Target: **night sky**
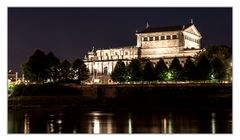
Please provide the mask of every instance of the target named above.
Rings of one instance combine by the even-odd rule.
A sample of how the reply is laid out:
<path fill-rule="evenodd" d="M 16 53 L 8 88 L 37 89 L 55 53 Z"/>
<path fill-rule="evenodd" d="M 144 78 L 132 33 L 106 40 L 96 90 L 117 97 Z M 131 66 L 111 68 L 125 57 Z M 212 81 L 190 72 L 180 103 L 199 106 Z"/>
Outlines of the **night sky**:
<path fill-rule="evenodd" d="M 192 17 L 195 25 L 203 37 L 201 47 L 206 47 L 210 45 L 226 45 L 232 47 L 232 8 L 8 8 L 8 69 L 21 72 L 20 65 L 26 62 L 32 54 L 34 50 L 39 49 L 47 53 L 51 50 L 62 62 L 65 58 L 71 62 L 77 58 L 83 58 L 86 53 L 94 47 L 97 48 L 114 48 L 129 45 L 136 45 L 136 38 L 135 34 L 136 30 L 140 31 L 145 28 L 147 22 L 153 27 L 189 24 Z"/>

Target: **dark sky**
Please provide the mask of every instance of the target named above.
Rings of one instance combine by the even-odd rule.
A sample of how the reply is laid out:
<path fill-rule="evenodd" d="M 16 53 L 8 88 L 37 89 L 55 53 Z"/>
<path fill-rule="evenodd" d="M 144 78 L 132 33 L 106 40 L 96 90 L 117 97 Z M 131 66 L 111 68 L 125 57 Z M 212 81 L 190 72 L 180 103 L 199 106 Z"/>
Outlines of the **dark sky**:
<path fill-rule="evenodd" d="M 203 37 L 201 47 L 205 47 L 211 45 L 225 45 L 232 46 L 232 8 L 8 8 L 8 68 L 20 72 L 20 65 L 26 62 L 32 54 L 34 50 L 39 49 L 47 53 L 51 50 L 62 62 L 65 58 L 71 62 L 77 58 L 83 58 L 87 51 L 91 50 L 94 44 L 94 48 L 104 48 L 117 47 L 136 44 L 136 38 L 135 33 L 137 29 L 139 31 L 145 28 L 147 22 L 153 27 L 189 24 L 192 17 L 195 25 Z"/>

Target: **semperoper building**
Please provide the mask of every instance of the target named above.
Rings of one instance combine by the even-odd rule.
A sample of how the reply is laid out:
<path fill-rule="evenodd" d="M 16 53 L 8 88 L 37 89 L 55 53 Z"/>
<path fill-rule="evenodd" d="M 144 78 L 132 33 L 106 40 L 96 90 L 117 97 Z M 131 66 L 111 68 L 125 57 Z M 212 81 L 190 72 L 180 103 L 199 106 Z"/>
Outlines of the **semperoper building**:
<path fill-rule="evenodd" d="M 174 26 L 156 27 L 150 27 L 148 23 L 146 27 L 143 31 L 136 32 L 137 41 L 137 45 L 133 46 L 126 46 L 117 48 L 103 49 L 95 50 L 94 48 L 85 56 L 84 61 L 90 71 L 92 82 L 103 83 L 108 83 L 112 82 L 110 76 L 118 60 L 122 60 L 127 66 L 132 59 L 141 58 L 147 58 L 151 60 L 155 65 L 160 58 L 163 58 L 168 67 L 171 63 L 171 62 L 174 57 L 178 57 L 182 65 L 184 64 L 186 60 L 189 56 L 194 58 L 195 55 L 202 50 L 200 46 L 201 39 L 202 37 L 200 33 L 195 26 L 192 21 L 190 24 Z"/>

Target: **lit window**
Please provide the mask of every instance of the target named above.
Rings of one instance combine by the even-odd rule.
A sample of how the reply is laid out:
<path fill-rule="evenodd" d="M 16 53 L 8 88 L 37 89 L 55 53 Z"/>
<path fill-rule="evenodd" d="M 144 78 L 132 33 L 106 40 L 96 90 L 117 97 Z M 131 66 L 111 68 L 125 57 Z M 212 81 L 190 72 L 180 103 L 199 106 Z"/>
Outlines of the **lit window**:
<path fill-rule="evenodd" d="M 172 38 L 173 39 L 177 39 L 177 35 L 173 35 Z"/>
<path fill-rule="evenodd" d="M 149 40 L 152 41 L 153 41 L 153 37 L 150 37 Z"/>
<path fill-rule="evenodd" d="M 167 40 L 170 40 L 171 39 L 170 36 L 167 36 Z"/>

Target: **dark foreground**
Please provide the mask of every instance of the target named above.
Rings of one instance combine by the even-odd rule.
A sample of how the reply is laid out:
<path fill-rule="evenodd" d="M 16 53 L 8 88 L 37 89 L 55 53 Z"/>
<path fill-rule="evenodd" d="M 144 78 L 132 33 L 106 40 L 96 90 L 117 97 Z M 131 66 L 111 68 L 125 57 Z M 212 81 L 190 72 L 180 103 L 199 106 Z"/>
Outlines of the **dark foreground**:
<path fill-rule="evenodd" d="M 93 85 L 89 86 L 75 85 L 44 85 L 37 87 L 34 85 L 21 87 L 15 91 L 14 96 L 9 97 L 9 110 L 22 109 L 33 109 L 38 108 L 42 109 L 47 108 L 75 108 L 85 110 L 131 110 L 176 110 L 180 108 L 188 110 L 196 109 L 201 110 L 232 110 L 232 84 L 172 84 L 150 85 Z"/>
<path fill-rule="evenodd" d="M 8 132 L 11 133 L 232 133 L 232 84 L 172 84 L 150 85 L 96 85 L 86 86 L 69 84 L 61 85 L 53 85 L 49 84 L 38 86 L 35 85 L 18 87 L 8 101 L 9 106 L 8 115 Z"/>

